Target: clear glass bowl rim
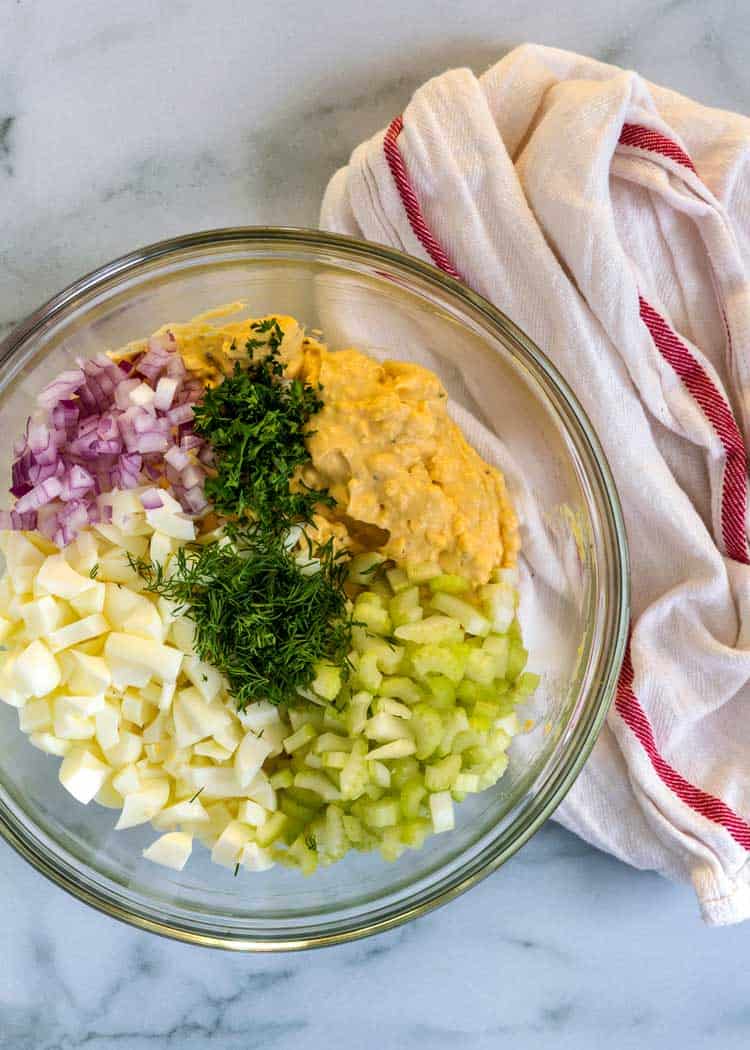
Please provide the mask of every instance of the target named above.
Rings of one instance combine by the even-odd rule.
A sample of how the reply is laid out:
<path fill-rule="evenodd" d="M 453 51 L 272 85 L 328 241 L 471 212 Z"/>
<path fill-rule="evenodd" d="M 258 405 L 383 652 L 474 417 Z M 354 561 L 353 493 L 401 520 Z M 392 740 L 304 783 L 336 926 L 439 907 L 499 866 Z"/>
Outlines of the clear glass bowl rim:
<path fill-rule="evenodd" d="M 614 696 L 629 629 L 629 559 L 625 527 L 616 487 L 600 442 L 584 410 L 556 368 L 526 334 L 489 301 L 436 268 L 402 252 L 351 237 L 306 228 L 250 226 L 204 230 L 149 244 L 108 262 L 70 284 L 18 324 L 0 344 L 1 365 L 39 331 L 79 299 L 161 259 L 189 251 L 216 248 L 223 244 L 274 245 L 284 249 L 320 249 L 369 263 L 387 263 L 434 286 L 480 315 L 488 328 L 497 330 L 504 345 L 509 346 L 541 385 L 554 394 L 558 411 L 563 415 L 567 433 L 587 469 L 587 479 L 599 501 L 608 535 L 605 545 L 611 560 L 609 578 L 603 582 L 609 592 L 611 625 L 597 656 L 597 671 L 581 718 L 557 776 L 532 800 L 522 827 L 510 843 L 490 843 L 467 871 L 462 868 L 443 877 L 415 904 L 397 902 L 374 920 L 361 923 L 348 921 L 335 931 L 311 936 L 255 939 L 239 936 L 225 926 L 210 934 L 164 917 L 156 908 L 132 911 L 101 887 L 89 883 L 73 868 L 41 845 L 0 801 L 0 835 L 35 869 L 58 886 L 103 913 L 144 930 L 205 947 L 262 952 L 322 947 L 380 933 L 424 914 L 458 896 L 502 865 L 539 829 L 566 796 L 595 743 Z"/>

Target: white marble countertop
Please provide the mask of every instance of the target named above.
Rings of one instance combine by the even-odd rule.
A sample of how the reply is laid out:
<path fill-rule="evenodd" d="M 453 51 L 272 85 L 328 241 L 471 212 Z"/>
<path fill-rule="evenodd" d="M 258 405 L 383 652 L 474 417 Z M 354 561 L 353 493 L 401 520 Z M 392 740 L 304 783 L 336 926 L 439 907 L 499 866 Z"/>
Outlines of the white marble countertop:
<path fill-rule="evenodd" d="M 588 52 L 717 105 L 746 110 L 750 99 L 750 8 L 739 0 L 608 0 L 592 5 L 573 0 L 531 5 L 521 0 L 387 0 L 370 5 L 284 0 L 121 0 L 116 6 L 91 0 L 5 0 L 0 37 L 0 332 L 81 273 L 139 244 L 198 228 L 255 223 L 315 225 L 323 185 L 356 143 L 392 119 L 421 80 L 453 64 L 483 69 L 517 42 L 532 40 Z M 5 1050 L 142 1050 L 153 1047 L 285 1050 L 466 1047 L 477 1050 L 511 1046 L 520 1050 L 669 1047 L 733 1050 L 750 1042 L 746 987 L 747 927 L 710 931 L 701 926 L 690 891 L 628 869 L 549 824 L 507 867 L 448 907 L 380 938 L 321 952 L 277 957 L 239 957 L 178 945 L 132 930 L 89 910 L 42 879 L 6 846 L 0 844 L 0 1046 Z"/>

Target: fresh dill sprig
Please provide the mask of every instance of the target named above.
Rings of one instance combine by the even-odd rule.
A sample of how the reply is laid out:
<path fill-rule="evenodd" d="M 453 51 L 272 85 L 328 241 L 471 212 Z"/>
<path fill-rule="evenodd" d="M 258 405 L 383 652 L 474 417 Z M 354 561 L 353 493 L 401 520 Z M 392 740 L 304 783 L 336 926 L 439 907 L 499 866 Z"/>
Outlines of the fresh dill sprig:
<path fill-rule="evenodd" d="M 195 431 L 210 444 L 213 451 L 215 474 L 206 479 L 205 494 L 220 514 L 239 519 L 250 513 L 263 529 L 278 534 L 295 522 L 308 522 L 317 503 L 334 503 L 325 491 L 311 490 L 299 481 L 290 489 L 290 484 L 297 469 L 310 459 L 305 443 L 310 418 L 321 409 L 320 389 L 296 380 L 284 380 L 284 366 L 279 355 L 284 332 L 274 317 L 251 325 L 256 333 L 267 338 L 250 338 L 245 346 L 250 363 L 244 367 L 236 360 L 233 373 L 216 387 L 206 391 L 202 402 L 194 407 Z M 253 354 L 261 348 L 268 352 L 256 360 Z"/>
<path fill-rule="evenodd" d="M 178 550 L 166 575 L 163 566 L 129 556 L 130 563 L 146 582 L 147 589 L 174 602 L 179 613 L 188 616 L 195 624 L 195 648 L 200 658 L 216 667 L 227 679 L 238 708 L 242 711 L 251 701 L 266 699 L 275 705 L 298 698 L 300 690 L 309 689 L 320 661 L 330 661 L 348 672 L 347 655 L 351 648 L 352 618 L 344 587 L 347 571 L 342 555 L 335 552 L 332 541 L 314 549 L 320 568 L 312 574 L 305 573 L 281 539 L 249 522 L 227 524 L 227 540 L 203 546 L 192 544 Z"/>

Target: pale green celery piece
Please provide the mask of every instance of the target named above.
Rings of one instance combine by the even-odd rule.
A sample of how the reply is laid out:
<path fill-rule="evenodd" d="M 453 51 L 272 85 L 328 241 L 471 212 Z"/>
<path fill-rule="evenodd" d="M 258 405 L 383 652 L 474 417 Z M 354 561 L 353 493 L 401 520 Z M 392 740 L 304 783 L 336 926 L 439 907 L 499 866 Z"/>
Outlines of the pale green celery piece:
<path fill-rule="evenodd" d="M 316 740 L 313 748 L 316 753 L 321 754 L 325 752 L 336 751 L 343 751 L 348 752 L 352 749 L 353 742 L 350 737 L 341 736 L 332 732 L 323 732 Z"/>
<path fill-rule="evenodd" d="M 454 706 L 456 702 L 456 685 L 447 677 L 440 674 L 428 674 L 425 679 L 427 685 L 431 695 L 431 700 L 432 706 L 441 710 L 450 708 Z"/>
<path fill-rule="evenodd" d="M 466 677 L 483 685 L 490 685 L 496 676 L 496 661 L 494 655 L 482 649 L 473 649 L 469 654 L 466 665 L 465 673 Z"/>
<path fill-rule="evenodd" d="M 270 815 L 266 821 L 255 831 L 255 838 L 258 844 L 263 847 L 268 847 L 280 837 L 281 837 L 288 820 L 287 816 L 281 811 L 276 811 Z"/>
<path fill-rule="evenodd" d="M 376 605 L 373 601 L 362 602 L 358 600 L 355 604 L 353 612 L 354 620 L 360 624 L 364 624 L 367 630 L 374 634 L 384 636 L 391 634 L 393 627 L 388 611 L 380 605 Z"/>
<path fill-rule="evenodd" d="M 395 628 L 394 634 L 397 639 L 418 644 L 443 643 L 457 643 L 463 641 L 463 631 L 456 619 L 446 615 L 432 615 L 420 621 Z"/>
<path fill-rule="evenodd" d="M 411 582 L 416 584 L 427 583 L 429 580 L 442 574 L 442 570 L 438 563 L 432 563 L 426 562 L 407 566 L 407 573 Z"/>
<path fill-rule="evenodd" d="M 373 702 L 373 714 L 383 712 L 407 719 L 411 719 L 411 710 L 407 705 L 399 701 L 388 696 L 379 695 Z"/>
<path fill-rule="evenodd" d="M 366 803 L 363 809 L 363 818 L 366 824 L 372 828 L 378 829 L 397 826 L 399 815 L 399 805 L 394 799 L 382 799 L 377 801 Z"/>
<path fill-rule="evenodd" d="M 351 737 L 357 737 L 362 731 L 369 716 L 369 708 L 373 698 L 372 693 L 365 691 L 359 691 L 352 697 L 347 715 L 347 725 L 348 731 Z"/>
<path fill-rule="evenodd" d="M 422 703 L 415 706 L 412 719 L 410 724 L 412 728 L 417 749 L 416 754 L 417 759 L 421 761 L 427 758 L 436 750 L 440 743 L 443 735 L 443 722 L 439 713 L 427 704 Z"/>
<path fill-rule="evenodd" d="M 402 855 L 407 846 L 402 842 L 399 829 L 395 827 L 388 827 L 384 829 L 379 848 L 381 855 L 386 862 L 395 862 Z"/>
<path fill-rule="evenodd" d="M 342 677 L 340 668 L 322 662 L 317 665 L 315 677 L 311 683 L 313 691 L 319 696 L 326 700 L 330 701 L 334 700 L 341 690 L 342 684 Z"/>
<path fill-rule="evenodd" d="M 491 634 L 485 638 L 482 644 L 483 651 L 490 653 L 493 657 L 495 661 L 495 678 L 505 678 L 507 671 L 510 642 L 508 635 L 501 636 L 496 634 Z"/>
<path fill-rule="evenodd" d="M 515 681 L 526 665 L 528 653 L 519 640 L 513 639 L 510 645 L 507 672 L 507 678 L 511 681 Z"/>
<path fill-rule="evenodd" d="M 417 586 L 412 586 L 395 595 L 388 603 L 388 607 L 391 619 L 395 627 L 422 620 L 423 613 L 419 599 L 419 590 Z"/>
<path fill-rule="evenodd" d="M 427 838 L 432 832 L 432 827 L 431 822 L 423 819 L 416 819 L 400 826 L 400 832 L 401 841 L 410 848 L 415 849 L 422 848 Z"/>
<path fill-rule="evenodd" d="M 361 822 L 357 817 L 351 814 L 344 814 L 342 818 L 343 828 L 350 842 L 354 845 L 358 845 L 363 840 L 363 830 Z"/>
<path fill-rule="evenodd" d="M 396 789 L 400 789 L 411 779 L 417 778 L 420 774 L 420 765 L 414 756 L 395 761 L 391 765 L 392 784 Z"/>
<path fill-rule="evenodd" d="M 438 593 L 433 596 L 431 604 L 433 608 L 453 619 L 470 635 L 483 636 L 489 634 L 492 624 L 481 612 L 468 602 L 451 594 Z"/>
<path fill-rule="evenodd" d="M 317 734 L 316 730 L 312 724 L 308 723 L 303 723 L 297 731 L 292 734 L 283 741 L 284 750 L 289 754 L 291 754 L 303 747 L 315 738 Z"/>
<path fill-rule="evenodd" d="M 345 751 L 327 751 L 322 754 L 322 764 L 325 769 L 340 770 L 344 769 L 349 758 L 349 752 Z"/>
<path fill-rule="evenodd" d="M 377 692 L 380 686 L 382 679 L 382 674 L 378 668 L 377 663 L 377 653 L 371 650 L 360 654 L 357 666 L 357 677 L 364 690 L 372 692 Z"/>
<path fill-rule="evenodd" d="M 416 819 L 419 815 L 421 803 L 428 792 L 422 779 L 416 777 L 409 780 L 402 786 L 400 794 L 400 804 L 404 817 L 408 820 Z"/>
<path fill-rule="evenodd" d="M 368 752 L 368 765 L 372 782 L 378 787 L 384 789 L 389 789 L 391 785 L 390 771 L 386 765 L 377 759 L 375 752 Z M 376 751 L 381 751 L 379 747 Z"/>
<path fill-rule="evenodd" d="M 404 676 L 388 676 L 383 678 L 378 689 L 379 695 L 401 700 L 408 704 L 413 704 L 424 700 L 424 693 L 413 680 Z"/>
<path fill-rule="evenodd" d="M 367 587 L 372 583 L 373 577 L 378 567 L 386 560 L 385 556 L 376 552 L 369 552 L 356 555 L 351 559 L 348 565 L 348 578 L 354 583 Z"/>
<path fill-rule="evenodd" d="M 385 574 L 389 584 L 394 594 L 397 594 L 409 587 L 410 585 L 409 577 L 403 569 L 397 568 L 386 570 Z"/>
<path fill-rule="evenodd" d="M 321 799 L 327 802 L 335 801 L 341 798 L 341 793 L 324 772 L 313 770 L 306 772 L 300 772 L 296 774 L 294 780 L 295 786 L 307 789 L 319 795 Z"/>
<path fill-rule="evenodd" d="M 455 684 L 460 683 L 463 676 L 468 653 L 455 647 L 433 644 L 424 644 L 415 649 L 411 656 L 411 660 L 416 674 L 421 678 L 435 674 L 443 676 Z"/>
<path fill-rule="evenodd" d="M 271 784 L 274 789 L 278 790 L 285 788 L 291 787 L 293 783 L 293 772 L 288 768 L 283 768 L 273 773 L 269 779 Z"/>
<path fill-rule="evenodd" d="M 538 686 L 540 681 L 540 675 L 530 672 L 524 672 L 519 677 L 515 685 L 515 689 L 516 695 L 520 698 L 527 697 L 534 693 Z"/>
<path fill-rule="evenodd" d="M 449 594 L 456 595 L 466 592 L 470 587 L 470 582 L 466 578 L 459 575 L 451 574 L 444 574 L 431 578 L 428 582 L 429 588 L 435 593 L 441 592 Z"/>

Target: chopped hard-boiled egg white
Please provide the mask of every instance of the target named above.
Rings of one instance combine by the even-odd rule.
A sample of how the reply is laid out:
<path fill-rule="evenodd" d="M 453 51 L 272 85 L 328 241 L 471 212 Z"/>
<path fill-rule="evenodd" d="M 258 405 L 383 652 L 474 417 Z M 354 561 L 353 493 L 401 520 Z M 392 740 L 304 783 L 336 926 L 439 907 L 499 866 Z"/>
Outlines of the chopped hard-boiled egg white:
<path fill-rule="evenodd" d="M 149 593 L 127 557 L 149 558 L 166 565 L 180 547 L 195 538 L 195 524 L 161 488 L 162 506 L 146 511 L 141 500 L 143 488 L 106 494 L 112 520 L 82 531 L 63 552 L 35 533 L 0 532 L 6 571 L 0 582 L 0 700 L 18 709 L 19 726 L 36 748 L 62 759 L 58 780 L 83 805 L 93 800 L 120 811 L 115 827 L 120 831 L 150 822 L 161 835 L 143 853 L 144 858 L 181 872 L 197 838 L 221 866 L 262 873 L 278 862 L 309 872 L 341 858 L 350 849 L 379 849 L 387 860 L 454 826 L 454 802 L 494 784 L 507 766 L 506 747 L 521 728 L 512 703 L 534 690 L 536 675 L 521 674 L 526 656 L 514 622 L 516 578 L 502 571 L 470 601 L 461 577 L 387 570 L 378 590 L 366 591 L 356 598 L 350 697 L 340 711 L 332 702 L 343 685 L 338 668 L 321 664 L 307 703 L 283 709 L 261 700 L 238 712 L 221 673 L 194 654 L 194 624 L 172 602 Z M 379 561 L 368 555 L 356 563 L 355 582 L 366 588 Z M 130 399 L 150 396 L 135 387 Z"/>

